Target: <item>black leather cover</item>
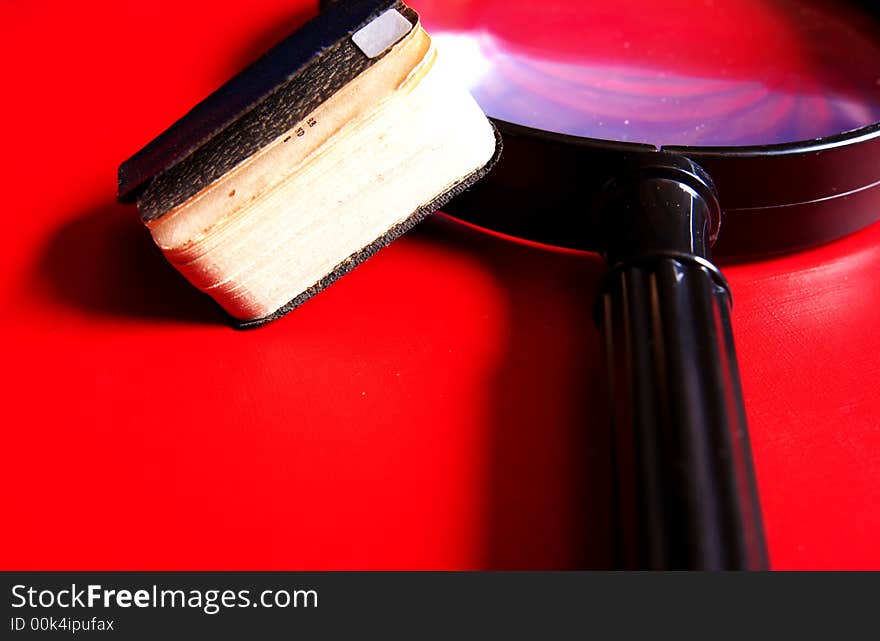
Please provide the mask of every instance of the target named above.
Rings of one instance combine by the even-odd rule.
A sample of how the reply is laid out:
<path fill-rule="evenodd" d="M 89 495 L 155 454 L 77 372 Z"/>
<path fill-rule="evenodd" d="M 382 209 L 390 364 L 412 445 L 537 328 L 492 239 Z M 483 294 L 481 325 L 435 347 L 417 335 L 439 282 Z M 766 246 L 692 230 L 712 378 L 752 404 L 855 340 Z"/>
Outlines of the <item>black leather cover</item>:
<path fill-rule="evenodd" d="M 121 202 L 130 203 L 140 200 L 141 212 L 145 220 L 155 219 L 202 188 L 301 120 L 337 90 L 382 57 L 370 59 L 352 44 L 349 36 L 385 10 L 395 7 L 415 22 L 416 14 L 395 0 L 351 0 L 319 14 L 201 102 L 145 147 L 123 163 L 119 168 L 117 197 Z"/>

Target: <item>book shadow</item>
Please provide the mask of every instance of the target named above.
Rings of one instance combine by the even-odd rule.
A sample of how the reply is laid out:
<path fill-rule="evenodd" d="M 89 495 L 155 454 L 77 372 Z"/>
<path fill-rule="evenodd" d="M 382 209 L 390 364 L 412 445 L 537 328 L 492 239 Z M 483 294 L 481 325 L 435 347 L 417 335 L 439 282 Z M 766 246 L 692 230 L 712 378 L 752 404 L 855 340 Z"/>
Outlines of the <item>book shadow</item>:
<path fill-rule="evenodd" d="M 411 233 L 416 240 L 465 252 L 485 266 L 508 297 L 505 346 L 490 383 L 491 420 L 489 449 L 488 508 L 483 566 L 493 570 L 611 569 L 614 565 L 613 487 L 607 389 L 599 334 L 593 319 L 593 307 L 605 267 L 599 256 L 552 251 L 521 244 L 470 229 L 437 215 Z"/>
<path fill-rule="evenodd" d="M 39 276 L 55 299 L 88 313 L 106 316 L 205 324 L 223 324 L 227 322 L 223 313 L 210 298 L 194 288 L 168 263 L 131 207 L 108 202 L 82 213 L 62 225 L 52 234 L 39 262 Z"/>

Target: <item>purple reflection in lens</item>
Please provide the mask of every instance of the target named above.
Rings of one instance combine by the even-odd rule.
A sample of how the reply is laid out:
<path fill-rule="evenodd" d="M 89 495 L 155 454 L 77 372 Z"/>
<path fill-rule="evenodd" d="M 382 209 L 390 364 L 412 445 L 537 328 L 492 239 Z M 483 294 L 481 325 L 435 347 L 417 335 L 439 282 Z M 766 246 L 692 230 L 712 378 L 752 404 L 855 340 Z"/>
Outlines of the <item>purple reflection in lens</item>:
<path fill-rule="evenodd" d="M 780 0 L 637 0 L 624 3 L 577 1 L 528 2 L 521 0 L 469 2 L 414 0 L 441 52 L 455 66 L 489 116 L 528 126 L 587 137 L 668 145 L 757 145 L 797 141 L 834 135 L 880 122 L 880 23 L 867 14 L 839 2 Z"/>

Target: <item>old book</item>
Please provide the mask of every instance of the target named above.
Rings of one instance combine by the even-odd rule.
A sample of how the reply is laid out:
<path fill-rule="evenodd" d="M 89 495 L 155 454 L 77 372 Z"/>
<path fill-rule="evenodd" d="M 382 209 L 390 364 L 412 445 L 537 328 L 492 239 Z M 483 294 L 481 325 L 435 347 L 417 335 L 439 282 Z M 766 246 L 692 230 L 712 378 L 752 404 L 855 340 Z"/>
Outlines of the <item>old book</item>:
<path fill-rule="evenodd" d="M 398 1 L 353 0 L 322 13 L 226 84 L 120 167 L 118 199 L 137 203 L 143 221 L 170 262 L 195 286 L 212 296 L 242 326 L 259 324 L 291 310 L 372 255 L 486 172 L 500 149 L 496 132 L 470 95 L 441 63 L 415 12 Z"/>

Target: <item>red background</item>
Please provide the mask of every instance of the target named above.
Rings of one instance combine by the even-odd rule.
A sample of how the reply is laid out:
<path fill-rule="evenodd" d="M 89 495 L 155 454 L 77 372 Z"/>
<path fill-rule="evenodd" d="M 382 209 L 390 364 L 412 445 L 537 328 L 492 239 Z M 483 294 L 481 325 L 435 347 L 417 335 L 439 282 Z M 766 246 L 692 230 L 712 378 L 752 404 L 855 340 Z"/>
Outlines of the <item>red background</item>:
<path fill-rule="evenodd" d="M 5 569 L 433 569 L 606 567 L 610 556 L 610 505 L 604 401 L 596 388 L 602 374 L 589 308 L 601 270 L 598 259 L 515 244 L 435 218 L 284 319 L 251 333 L 231 330 L 211 301 L 195 292 L 165 263 L 131 209 L 114 204 L 116 166 L 249 60 L 315 11 L 311 3 L 241 2 L 117 2 L 83 8 L 60 2 L 5 2 L 0 5 L 0 45 L 4 68 L 2 180 L 4 235 L 0 267 L 3 353 L 0 566 Z M 880 568 L 880 355 L 880 225 L 843 240 L 789 256 L 724 266 L 736 294 L 734 318 L 771 556 L 775 568 Z"/>

